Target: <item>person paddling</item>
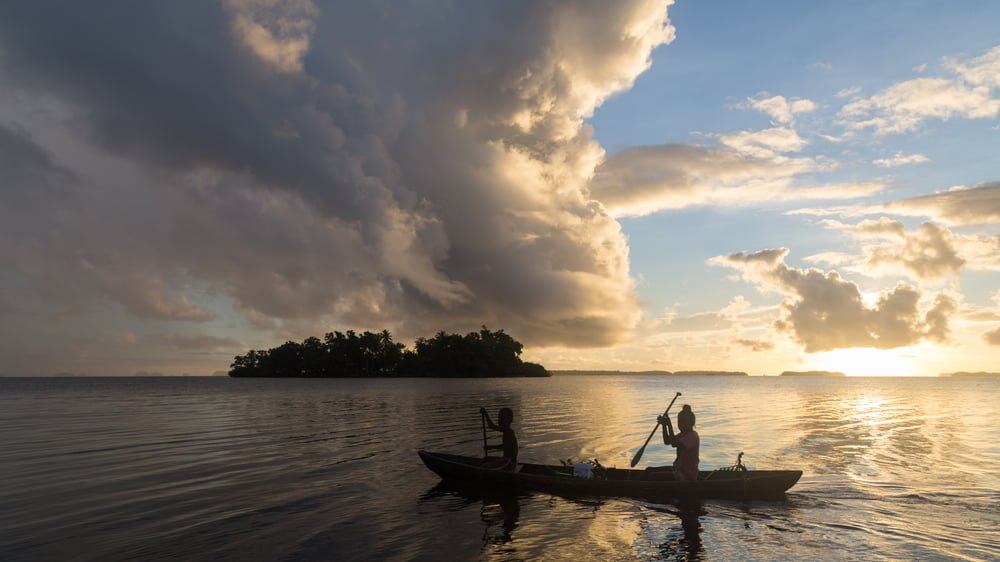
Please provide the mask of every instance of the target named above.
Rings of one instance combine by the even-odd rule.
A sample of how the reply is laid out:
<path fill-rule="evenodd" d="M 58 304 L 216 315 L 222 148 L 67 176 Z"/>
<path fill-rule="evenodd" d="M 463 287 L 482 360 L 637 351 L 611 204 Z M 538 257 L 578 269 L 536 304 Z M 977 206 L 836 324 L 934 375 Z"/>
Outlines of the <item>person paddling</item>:
<path fill-rule="evenodd" d="M 480 413 L 484 418 L 489 429 L 502 432 L 502 445 L 485 445 L 485 450 L 499 450 L 503 451 L 503 458 L 485 461 L 483 465 L 504 470 L 515 470 L 517 465 L 518 449 L 518 443 L 516 435 L 511 426 L 513 419 L 513 411 L 506 407 L 500 409 L 498 413 L 498 424 L 494 424 L 485 408 L 480 408 Z"/>
<path fill-rule="evenodd" d="M 677 449 L 677 457 L 673 464 L 675 477 L 677 480 L 694 481 L 698 479 L 700 437 L 694 428 L 696 418 L 690 406 L 685 404 L 677 417 L 677 421 L 680 432 L 675 435 L 669 416 L 659 416 L 658 421 L 662 424 L 664 444 L 671 445 Z"/>

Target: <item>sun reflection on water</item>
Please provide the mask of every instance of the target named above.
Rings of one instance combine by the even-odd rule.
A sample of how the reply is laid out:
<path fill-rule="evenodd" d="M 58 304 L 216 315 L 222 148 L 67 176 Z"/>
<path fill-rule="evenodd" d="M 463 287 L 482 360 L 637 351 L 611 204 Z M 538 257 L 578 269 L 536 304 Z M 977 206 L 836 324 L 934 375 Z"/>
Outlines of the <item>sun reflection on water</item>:
<path fill-rule="evenodd" d="M 925 366 L 906 348 L 890 350 L 883 350 L 867 348 L 855 348 L 851 349 L 841 349 L 815 354 L 811 366 L 816 369 L 835 372 L 841 372 L 848 376 L 924 376 L 932 373 L 925 373 Z"/>

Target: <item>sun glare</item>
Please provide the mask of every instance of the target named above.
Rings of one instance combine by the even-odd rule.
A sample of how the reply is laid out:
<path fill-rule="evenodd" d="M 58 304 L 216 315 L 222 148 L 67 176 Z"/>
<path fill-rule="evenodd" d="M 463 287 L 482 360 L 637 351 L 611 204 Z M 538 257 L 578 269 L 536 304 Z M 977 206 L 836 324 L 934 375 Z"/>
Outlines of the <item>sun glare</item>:
<path fill-rule="evenodd" d="M 817 369 L 842 372 L 848 376 L 917 376 L 922 375 L 920 362 L 913 356 L 912 351 L 888 350 L 882 350 L 866 348 L 856 348 L 854 349 L 843 349 L 817 354 L 814 358 Z"/>

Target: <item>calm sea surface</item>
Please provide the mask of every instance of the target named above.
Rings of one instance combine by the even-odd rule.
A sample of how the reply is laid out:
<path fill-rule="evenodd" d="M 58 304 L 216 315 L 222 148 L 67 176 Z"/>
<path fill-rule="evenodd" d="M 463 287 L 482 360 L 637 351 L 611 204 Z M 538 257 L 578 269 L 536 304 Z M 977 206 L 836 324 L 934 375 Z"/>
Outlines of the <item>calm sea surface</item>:
<path fill-rule="evenodd" d="M 0 379 L 0 560 L 228 559 L 237 560 L 448 560 L 865 559 L 1000 559 L 1000 379 L 792 378 L 600 376 L 563 376 L 546 379 L 443 380 L 263 380 L 216 378 L 90 378 Z M 703 469 L 732 464 L 741 450 L 752 469 L 803 469 L 804 476 L 783 501 L 717 501 L 663 504 L 627 499 L 570 500 L 545 494 L 502 494 L 446 486 L 420 463 L 416 450 L 481 454 L 480 406 L 514 408 L 522 459 L 557 464 L 559 459 L 599 459 L 603 464 L 625 467 L 676 390 L 697 413 Z M 644 454 L 642 465 L 670 464 L 673 451 L 654 440 Z"/>

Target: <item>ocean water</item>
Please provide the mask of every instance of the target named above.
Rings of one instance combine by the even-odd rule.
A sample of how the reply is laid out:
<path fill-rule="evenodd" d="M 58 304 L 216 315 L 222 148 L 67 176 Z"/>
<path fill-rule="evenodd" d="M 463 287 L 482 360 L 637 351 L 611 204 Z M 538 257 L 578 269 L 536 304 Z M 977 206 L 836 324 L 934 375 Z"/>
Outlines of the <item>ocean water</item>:
<path fill-rule="evenodd" d="M 0 378 L 0 560 L 537 560 L 817 560 L 1000 560 L 1000 379 L 659 377 L 622 375 L 480 380 L 288 380 L 207 378 Z M 658 504 L 633 499 L 599 498 L 583 501 L 536 493 L 505 493 L 443 484 L 418 461 L 417 449 L 479 455 L 483 443 L 478 408 L 512 407 L 523 460 L 558 464 L 559 459 L 599 459 L 604 465 L 626 466 L 675 392 L 697 412 L 703 470 L 732 464 L 742 450 L 751 469 L 803 469 L 803 478 L 782 501 L 701 501 Z M 669 465 L 674 453 L 654 437 L 639 466 Z"/>

